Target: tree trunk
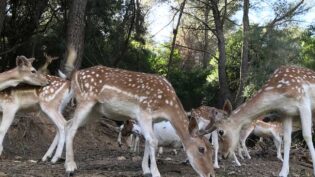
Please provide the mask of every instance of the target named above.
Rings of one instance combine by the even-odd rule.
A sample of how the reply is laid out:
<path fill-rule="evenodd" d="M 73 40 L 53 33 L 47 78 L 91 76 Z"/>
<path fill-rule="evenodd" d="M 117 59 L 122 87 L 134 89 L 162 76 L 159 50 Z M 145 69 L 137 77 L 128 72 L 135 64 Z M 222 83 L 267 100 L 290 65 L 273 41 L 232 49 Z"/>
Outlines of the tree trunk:
<path fill-rule="evenodd" d="M 67 26 L 66 43 L 68 49 L 73 48 L 77 53 L 77 58 L 73 61 L 65 61 L 67 60 L 66 56 L 63 63 L 65 63 L 65 66 L 61 67 L 66 73 L 66 74 L 70 74 L 71 70 L 68 69 L 74 69 L 74 68 L 78 69 L 81 65 L 83 56 L 84 48 L 85 26 L 85 12 L 87 1 L 88 0 L 73 0 L 70 6 L 68 22 Z"/>
<path fill-rule="evenodd" d="M 204 38 L 204 51 L 209 51 L 209 31 L 208 26 L 205 25 Z M 203 59 L 202 64 L 203 62 L 203 67 L 204 69 L 208 67 L 210 58 L 210 53 L 208 52 L 204 52 L 203 55 Z M 208 4 L 207 4 L 205 8 L 205 12 L 204 13 L 205 17 L 204 21 L 205 19 L 205 24 L 208 24 L 209 22 L 209 16 L 210 8 Z"/>
<path fill-rule="evenodd" d="M 185 7 L 186 1 L 187 0 L 183 0 L 182 4 L 181 5 L 178 19 L 176 27 L 173 31 L 173 37 L 171 49 L 170 54 L 168 65 L 167 76 L 168 79 L 169 77 L 170 69 L 172 64 L 174 51 L 175 49 L 176 40 L 179 26 L 180 25 L 180 21 Z"/>
<path fill-rule="evenodd" d="M 2 31 L 2 30 L 5 17 L 6 13 L 5 15 L 6 8 L 6 4 L 7 6 L 6 1 L 7 0 L 1 0 L 0 3 L 0 35 Z"/>
<path fill-rule="evenodd" d="M 225 39 L 223 31 L 223 20 L 225 19 L 221 19 L 220 10 L 219 12 L 217 1 L 211 1 L 211 7 L 215 24 L 215 31 L 218 42 L 219 60 L 218 65 L 219 85 L 220 89 L 219 102 L 219 107 L 223 106 L 225 100 L 227 99 L 231 100 L 231 94 L 227 83 L 226 68 L 226 54 L 225 43 Z"/>
<path fill-rule="evenodd" d="M 244 0 L 243 15 L 243 40 L 242 53 L 242 57 L 240 71 L 240 79 L 239 86 L 235 101 L 237 107 L 238 106 L 244 101 L 243 93 L 244 89 L 244 88 L 246 84 L 248 75 L 248 71 L 249 51 L 249 19 L 248 15 L 249 9 L 249 0 Z"/>

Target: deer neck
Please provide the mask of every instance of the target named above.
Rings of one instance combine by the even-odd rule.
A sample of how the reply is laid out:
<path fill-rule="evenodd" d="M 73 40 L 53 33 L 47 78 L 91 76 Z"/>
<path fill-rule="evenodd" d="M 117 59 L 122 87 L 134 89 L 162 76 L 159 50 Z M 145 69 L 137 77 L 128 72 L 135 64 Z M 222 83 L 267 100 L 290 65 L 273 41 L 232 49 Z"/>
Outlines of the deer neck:
<path fill-rule="evenodd" d="M 230 115 L 232 121 L 234 121 L 235 125 L 239 125 L 239 129 L 240 129 L 245 125 L 247 125 L 251 123 L 255 120 L 260 116 L 271 110 L 276 109 L 277 105 L 273 105 L 278 103 L 277 102 L 270 98 L 274 97 L 271 93 L 267 92 L 258 92 L 258 93 L 246 102 L 241 105 L 235 110 L 232 112 L 231 117 Z"/>
<path fill-rule="evenodd" d="M 189 121 L 187 117 L 183 107 L 182 107 L 181 103 L 177 101 L 177 107 L 175 104 L 176 110 L 173 109 L 168 111 L 169 116 L 165 116 L 168 118 L 175 130 L 177 135 L 179 136 L 182 141 L 184 145 L 184 146 L 188 143 L 191 136 L 188 130 L 189 130 Z M 178 101 L 178 98 L 177 99 Z"/>
<path fill-rule="evenodd" d="M 19 75 L 17 71 L 17 69 L 13 69 L 8 71 L 7 71 L 0 74 L 0 90 L 2 90 L 6 88 L 11 86 L 15 86 L 19 84 L 20 82 Z"/>

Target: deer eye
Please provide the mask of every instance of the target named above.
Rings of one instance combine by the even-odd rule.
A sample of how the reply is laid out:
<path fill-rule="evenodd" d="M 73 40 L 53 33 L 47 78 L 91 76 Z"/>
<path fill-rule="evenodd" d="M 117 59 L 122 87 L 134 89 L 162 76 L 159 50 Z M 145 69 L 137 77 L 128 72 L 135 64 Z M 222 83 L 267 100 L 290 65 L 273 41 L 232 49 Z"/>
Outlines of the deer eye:
<path fill-rule="evenodd" d="M 204 154 L 205 150 L 205 148 L 203 147 L 198 147 L 199 152 L 202 154 Z"/>
<path fill-rule="evenodd" d="M 31 72 L 35 74 L 36 72 L 36 70 L 32 70 Z"/>
<path fill-rule="evenodd" d="M 224 134 L 224 130 L 218 130 L 219 137 L 220 135 L 222 137 Z"/>

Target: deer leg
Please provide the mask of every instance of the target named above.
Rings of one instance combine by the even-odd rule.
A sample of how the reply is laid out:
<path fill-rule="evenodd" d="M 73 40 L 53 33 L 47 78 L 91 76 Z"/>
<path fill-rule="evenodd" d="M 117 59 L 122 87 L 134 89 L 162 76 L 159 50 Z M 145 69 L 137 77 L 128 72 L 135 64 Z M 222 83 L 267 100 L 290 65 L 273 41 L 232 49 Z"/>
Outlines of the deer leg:
<path fill-rule="evenodd" d="M 237 147 L 238 151 L 238 154 L 240 158 L 244 160 L 244 158 L 242 152 L 243 150 L 240 144 L 240 142 L 239 142 Z"/>
<path fill-rule="evenodd" d="M 237 158 L 235 153 L 233 151 L 233 157 L 235 162 L 237 166 L 241 166 L 241 164 L 238 160 L 238 158 Z"/>
<path fill-rule="evenodd" d="M 48 158 L 52 158 L 51 157 L 53 153 L 53 152 L 57 146 L 59 138 L 59 133 L 58 130 L 54 138 L 52 143 L 49 148 L 45 154 L 42 158 L 42 161 L 47 161 Z"/>
<path fill-rule="evenodd" d="M 218 137 L 217 130 L 213 131 L 211 134 L 212 138 L 212 142 L 214 149 L 214 155 L 215 159 L 214 157 L 214 162 L 213 167 L 219 169 L 217 168 L 221 168 L 220 167 L 218 163 L 218 154 L 219 146 Z"/>
<path fill-rule="evenodd" d="M 272 133 L 274 143 L 277 149 L 277 158 L 282 161 L 283 161 L 283 159 L 281 153 L 281 137 L 275 133 Z"/>
<path fill-rule="evenodd" d="M 139 153 L 140 149 L 139 144 L 140 144 L 140 140 L 139 135 L 134 135 L 136 136 L 135 139 L 135 148 L 134 152 Z"/>
<path fill-rule="evenodd" d="M 301 118 L 302 128 L 303 137 L 305 141 L 306 142 L 310 152 L 312 158 L 313 166 L 313 175 L 315 175 L 315 152 L 312 140 L 312 114 L 310 106 L 301 106 L 300 109 L 300 114 Z"/>
<path fill-rule="evenodd" d="M 56 111 L 59 109 L 50 109 L 45 106 L 44 108 L 45 112 L 57 127 L 58 131 L 59 137 L 57 148 L 54 156 L 51 161 L 52 163 L 56 163 L 61 156 L 62 154 L 65 142 L 65 131 L 66 121 L 62 115 L 59 111 Z"/>
<path fill-rule="evenodd" d="M 75 111 L 73 119 L 71 121 L 67 121 L 69 122 L 66 127 L 66 158 L 65 165 L 66 171 L 67 173 L 71 173 L 77 168 L 76 164 L 74 160 L 73 145 L 73 140 L 78 128 L 86 121 L 88 113 L 89 113 L 95 104 L 95 102 L 86 102 L 84 103 L 79 103 L 76 108 Z"/>
<path fill-rule="evenodd" d="M 247 131 L 246 129 L 246 133 L 243 138 L 242 136 L 241 139 L 241 146 L 244 151 L 246 156 L 247 156 L 248 159 L 251 159 L 251 157 L 248 150 L 246 145 L 246 141 L 249 136 L 254 129 L 254 127 L 249 128 Z"/>
<path fill-rule="evenodd" d="M 17 108 L 13 106 L 5 106 L 7 107 L 3 107 L 3 114 L 1 123 L 0 128 L 0 155 L 2 154 L 3 148 L 3 141 L 6 134 L 14 119 Z"/>
<path fill-rule="evenodd" d="M 279 176 L 282 177 L 287 177 L 287 176 L 289 172 L 289 160 L 290 150 L 291 142 L 292 124 L 292 119 L 291 117 L 287 117 L 283 120 L 284 138 L 284 158 L 281 171 L 280 170 Z"/>
<path fill-rule="evenodd" d="M 140 126 L 143 132 L 143 134 L 146 140 L 146 144 L 145 151 L 149 152 L 150 160 L 150 171 L 153 177 L 159 177 L 161 176 L 159 171 L 157 167 L 156 160 L 156 156 L 155 158 L 157 145 L 158 144 L 157 139 L 154 134 L 153 131 L 152 124 L 152 120 L 148 114 L 144 114 L 138 121 Z M 146 168 L 143 168 L 144 174 L 147 175 L 148 173 L 148 161 L 145 162 L 145 160 L 147 159 L 143 158 L 142 167 L 144 167 Z M 145 164 L 146 162 L 146 166 Z"/>

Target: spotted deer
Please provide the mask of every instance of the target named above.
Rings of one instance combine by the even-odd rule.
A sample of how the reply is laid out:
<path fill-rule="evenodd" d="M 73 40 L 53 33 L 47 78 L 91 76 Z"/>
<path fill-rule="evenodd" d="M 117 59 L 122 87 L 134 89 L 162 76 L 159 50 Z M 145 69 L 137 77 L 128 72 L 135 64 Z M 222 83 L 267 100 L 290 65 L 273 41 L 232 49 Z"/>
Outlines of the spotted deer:
<path fill-rule="evenodd" d="M 14 87 L 21 83 L 29 84 L 31 85 L 44 86 L 48 84 L 48 81 L 45 76 L 38 72 L 36 70 L 32 65 L 32 64 L 35 59 L 33 58 L 27 58 L 24 56 L 17 56 L 16 59 L 16 67 L 10 70 L 0 73 L 0 91 L 5 89 L 9 87 Z"/>
<path fill-rule="evenodd" d="M 50 71 L 48 70 L 48 66 L 55 60 L 59 59 L 59 57 L 53 57 L 46 54 L 48 53 L 44 52 L 45 62 L 38 70 L 38 72 L 42 73 L 43 74 L 50 74 Z"/>
<path fill-rule="evenodd" d="M 0 126 L 0 156 L 3 150 L 3 142 L 5 135 L 13 121 L 14 118 L 17 111 L 38 111 L 38 109 L 45 113 L 57 127 L 57 132 L 55 137 L 51 145 L 46 153 L 42 159 L 44 161 L 46 161 L 48 157 L 51 157 L 57 145 L 57 148 L 55 154 L 51 161 L 54 163 L 61 157 L 64 145 L 65 139 L 65 131 L 66 121 L 62 115 L 61 112 L 71 97 L 70 86 L 70 82 L 66 80 L 53 76 L 46 75 L 46 79 L 48 80 L 49 84 L 45 86 L 41 87 L 32 86 L 28 85 L 23 85 L 15 87 L 11 87 L 4 90 L 0 92 L 0 110 L 3 114 L 2 115 L 2 120 Z"/>
<path fill-rule="evenodd" d="M 240 145 L 238 153 L 241 158 L 244 159 L 243 154 L 242 156 L 242 151 L 244 151 L 248 159 L 252 159 L 249 153 L 246 145 L 246 141 L 250 134 L 252 133 L 257 136 L 262 138 L 266 137 L 270 137 L 272 138 L 277 150 L 277 158 L 282 161 L 283 161 L 281 153 L 281 148 L 283 133 L 283 127 L 281 122 L 265 122 L 262 120 L 257 120 L 253 121 L 250 125 L 245 128 L 242 129 L 240 133 Z"/>
<path fill-rule="evenodd" d="M 271 76 L 265 85 L 250 99 L 244 103 L 231 113 L 229 117 L 218 122 L 207 131 L 210 132 L 216 128 L 218 129 L 218 133 L 221 138 L 223 146 L 222 150 L 224 157 L 229 157 L 234 151 L 239 141 L 240 133 L 241 130 L 244 125 L 249 124 L 254 120 L 267 112 L 272 112 L 276 111 L 281 114 L 280 119 L 283 123 L 284 143 L 284 157 L 281 171 L 278 176 L 287 177 L 289 173 L 289 160 L 291 140 L 291 135 L 293 123 L 300 122 L 304 139 L 308 146 L 312 159 L 314 176 L 315 174 L 315 152 L 312 140 L 312 111 L 314 111 L 315 94 L 315 72 L 309 69 L 293 66 L 284 66 L 277 69 Z"/>
<path fill-rule="evenodd" d="M 126 141 L 129 148 L 131 152 L 138 153 L 139 153 L 140 147 L 139 149 L 140 143 L 140 136 L 142 136 L 142 134 L 140 128 L 133 119 L 130 119 L 126 121 L 119 127 L 119 132 L 117 140 L 119 147 L 123 146 L 122 145 L 122 137 L 128 137 L 127 141 Z"/>
<path fill-rule="evenodd" d="M 163 147 L 170 147 L 174 148 L 173 151 L 176 155 L 177 153 L 176 149 L 181 148 L 182 144 L 180 139 L 175 130 L 169 121 L 163 121 L 165 120 L 158 122 L 157 122 L 153 124 L 153 131 L 156 137 L 157 137 L 158 145 L 158 155 L 161 155 L 163 152 Z M 132 147 L 132 149 L 139 149 L 138 145 L 139 145 L 138 141 L 140 136 L 144 136 L 140 127 L 136 122 L 131 120 L 127 120 L 124 124 L 122 129 L 121 131 L 121 135 L 124 136 L 134 135 L 136 138 L 134 143 Z"/>
<path fill-rule="evenodd" d="M 192 109 L 191 113 L 191 117 L 193 117 L 197 120 L 200 131 L 200 132 L 204 131 L 208 129 L 217 121 L 227 116 L 228 114 L 229 107 L 231 107 L 231 105 L 230 101 L 226 101 L 224 105 L 222 110 L 213 107 L 205 106 L 201 106 L 195 109 Z M 214 148 L 214 168 L 220 168 L 218 162 L 218 158 L 219 144 L 218 135 L 216 130 L 215 129 L 212 133 L 207 135 L 209 135 L 207 138 L 209 139 L 211 135 L 212 139 L 212 143 Z M 237 166 L 241 166 L 241 165 L 237 158 L 235 154 L 233 154 L 235 162 Z"/>
<path fill-rule="evenodd" d="M 174 127 L 183 144 L 185 150 L 192 166 L 199 175 L 203 177 L 215 176 L 211 159 L 212 150 L 208 140 L 198 135 L 198 126 L 189 124 L 187 116 L 180 101 L 171 85 L 164 77 L 156 75 L 130 71 L 102 66 L 95 66 L 73 72 L 71 79 L 71 84 L 77 104 L 73 118 L 67 126 L 66 141 L 66 158 L 65 167 L 67 172 L 70 173 L 77 169 L 74 159 L 73 148 L 73 140 L 78 128 L 86 122 L 89 113 L 97 111 L 109 118 L 115 120 L 126 120 L 130 118 L 137 120 L 143 132 L 145 140 L 145 148 L 142 163 L 142 170 L 145 175 L 150 174 L 155 177 L 159 177 L 160 173 L 157 167 L 155 153 L 156 155 L 157 139 L 153 132 L 152 125 L 153 121 L 159 118 L 164 118 L 170 121 Z M 147 165 L 150 157 L 150 167 Z"/>

